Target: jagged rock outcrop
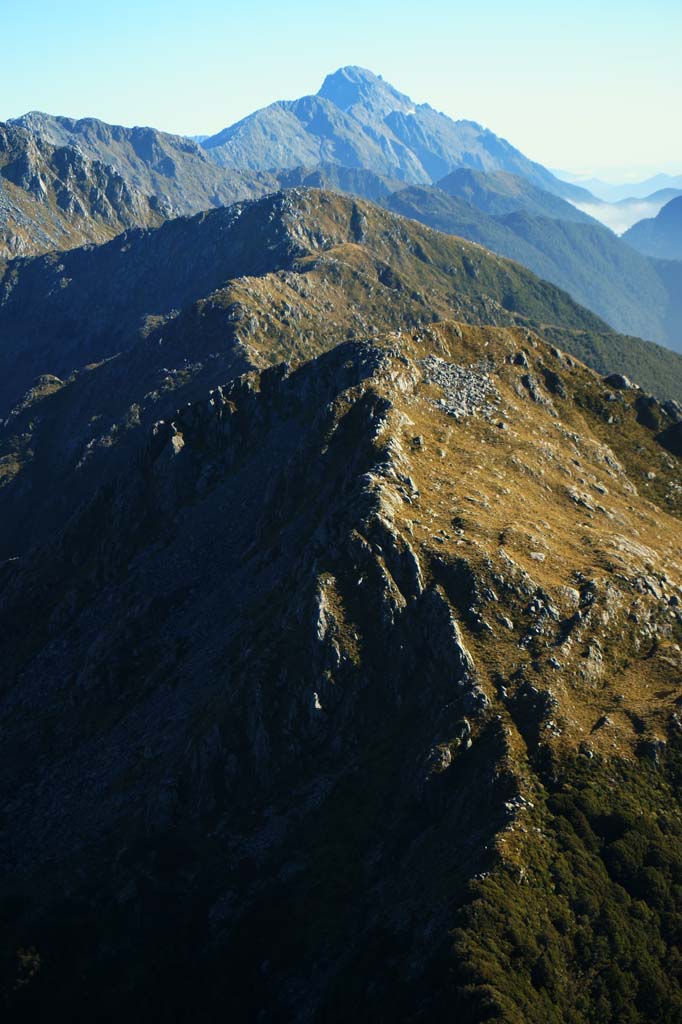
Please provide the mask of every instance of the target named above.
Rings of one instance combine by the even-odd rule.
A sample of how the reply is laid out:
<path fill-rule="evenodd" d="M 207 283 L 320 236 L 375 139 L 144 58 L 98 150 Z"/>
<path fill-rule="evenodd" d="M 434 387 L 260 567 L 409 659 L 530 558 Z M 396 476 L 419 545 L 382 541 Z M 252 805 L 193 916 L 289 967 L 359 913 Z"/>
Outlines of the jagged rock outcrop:
<path fill-rule="evenodd" d="M 12 124 L 0 124 L 0 259 L 8 259 L 54 249 L 68 249 L 90 242 L 105 242 L 130 227 L 157 226 L 170 214 L 170 207 L 162 200 L 145 194 L 130 184 L 112 167 L 72 146 L 54 146 L 24 129 Z"/>

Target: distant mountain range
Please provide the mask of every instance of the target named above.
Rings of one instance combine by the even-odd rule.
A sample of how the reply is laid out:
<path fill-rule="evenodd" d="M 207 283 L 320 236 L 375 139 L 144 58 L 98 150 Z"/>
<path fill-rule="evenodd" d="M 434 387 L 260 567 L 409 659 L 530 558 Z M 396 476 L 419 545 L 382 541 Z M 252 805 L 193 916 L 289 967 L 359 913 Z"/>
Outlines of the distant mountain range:
<path fill-rule="evenodd" d="M 570 172 L 554 170 L 555 175 L 587 190 L 602 201 L 609 203 L 617 203 L 625 200 L 646 198 L 659 191 L 669 189 L 682 190 L 682 175 L 658 174 L 638 182 L 618 184 L 604 181 L 598 178 L 571 174 Z"/>
<path fill-rule="evenodd" d="M 682 190 L 671 188 L 665 188 L 642 198 L 631 197 L 612 202 L 604 202 L 600 200 L 593 199 L 577 202 L 577 207 L 590 216 L 599 221 L 618 235 L 622 235 L 637 222 L 643 219 L 655 217 L 662 208 L 672 199 L 682 194 Z"/>
<path fill-rule="evenodd" d="M 682 352 L 682 328 L 678 319 L 671 313 L 676 301 L 676 284 L 662 279 L 659 268 L 604 227 L 560 199 L 547 193 L 532 194 L 529 184 L 510 175 L 503 178 L 475 172 L 475 188 L 468 180 L 472 172 L 458 171 L 435 186 L 414 186 L 394 192 L 381 201 L 387 208 L 440 230 L 467 238 L 523 264 L 540 276 L 566 290 L 580 303 L 596 312 L 619 331 L 648 338 Z M 506 192 L 500 192 L 503 183 L 508 187 Z"/>
<path fill-rule="evenodd" d="M 372 72 L 349 66 L 327 76 L 317 95 L 276 103 L 199 142 L 145 128 L 122 128 L 90 118 L 77 121 L 33 112 L 3 127 L 0 136 L 0 259 L 104 241 L 131 226 L 152 227 L 169 217 L 189 214 L 301 185 L 352 193 L 449 232 L 459 234 L 518 261 L 563 288 L 616 329 L 682 349 L 682 334 L 669 288 L 677 273 L 657 266 L 597 223 L 595 219 L 632 218 L 633 211 L 656 212 L 670 192 L 613 206 L 601 202 L 585 190 L 562 181 L 491 132 L 470 121 L 454 121 L 426 104 L 417 104 Z"/>

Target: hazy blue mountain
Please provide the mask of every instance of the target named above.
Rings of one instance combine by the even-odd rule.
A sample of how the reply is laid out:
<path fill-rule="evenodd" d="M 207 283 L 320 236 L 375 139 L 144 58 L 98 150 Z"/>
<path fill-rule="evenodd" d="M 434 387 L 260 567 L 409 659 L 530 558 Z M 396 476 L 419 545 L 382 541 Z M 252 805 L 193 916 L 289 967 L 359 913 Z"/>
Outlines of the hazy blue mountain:
<path fill-rule="evenodd" d="M 598 223 L 580 223 L 538 216 L 522 210 L 495 217 L 435 187 L 413 186 L 393 194 L 382 202 L 387 208 L 440 230 L 461 236 L 523 264 L 540 276 L 568 291 L 576 301 L 596 312 L 618 331 L 645 337 L 682 352 L 682 331 L 679 320 L 671 313 L 675 302 L 675 285 L 671 278 L 663 279 L 655 265 Z"/>
<path fill-rule="evenodd" d="M 542 166 L 529 160 L 509 143 L 471 120 L 455 121 L 426 104 L 417 104 L 372 72 L 358 67 L 344 67 L 327 77 L 317 95 L 273 103 L 204 141 L 205 151 L 220 165 L 239 169 L 258 170 L 332 162 L 366 169 L 411 183 L 430 183 L 463 166 L 485 171 L 507 171 L 524 176 L 546 190 L 581 200 L 589 199 L 589 192 L 558 180 Z"/>
<path fill-rule="evenodd" d="M 484 212 L 494 215 L 502 215 L 523 210 L 533 214 L 553 217 L 557 219 L 587 223 L 594 222 L 593 218 L 562 198 L 535 185 L 523 176 L 504 171 L 485 172 L 469 168 L 459 168 L 437 182 L 437 187 L 454 197 L 462 199 Z"/>
<path fill-rule="evenodd" d="M 557 196 L 564 195 L 577 205 L 594 201 L 587 191 L 562 182 L 502 139 L 470 120 L 454 121 L 426 104 L 417 104 L 372 72 L 349 66 L 327 76 L 318 93 L 295 101 L 274 103 L 211 137 L 184 138 L 148 128 L 111 125 L 95 118 L 75 119 L 32 111 L 10 123 L 13 132 L 25 131 L 39 147 L 70 148 L 82 159 L 99 162 L 133 197 L 128 206 L 143 211 L 139 216 L 127 209 L 123 218 L 109 217 L 108 235 L 134 224 L 150 224 L 149 205 L 155 218 L 188 214 L 300 184 L 344 191 L 377 201 L 406 182 L 429 183 L 462 168 L 473 174 L 502 174 L 493 189 L 497 194 L 495 212 L 512 212 L 523 192 L 523 208 L 569 219 L 585 219 Z M 98 225 L 89 225 L 87 203 L 83 217 L 57 211 L 58 227 L 42 230 L 43 215 L 22 212 L 22 226 L 35 225 L 35 244 L 29 231 L 16 229 L 16 208 L 31 202 L 19 194 L 0 203 L 0 228 L 9 236 L 3 255 L 65 249 L 91 239 L 97 241 L 106 237 Z"/>
<path fill-rule="evenodd" d="M 629 244 L 643 253 L 654 258 L 682 260 L 682 196 L 678 196 L 664 206 L 655 218 L 642 220 L 629 229 L 623 237 Z"/>
<path fill-rule="evenodd" d="M 682 194 L 682 188 L 674 188 L 670 187 L 661 189 L 643 198 L 630 197 L 620 200 L 612 205 L 623 207 L 633 205 L 637 203 L 646 204 L 657 207 L 656 212 L 673 199 Z"/>

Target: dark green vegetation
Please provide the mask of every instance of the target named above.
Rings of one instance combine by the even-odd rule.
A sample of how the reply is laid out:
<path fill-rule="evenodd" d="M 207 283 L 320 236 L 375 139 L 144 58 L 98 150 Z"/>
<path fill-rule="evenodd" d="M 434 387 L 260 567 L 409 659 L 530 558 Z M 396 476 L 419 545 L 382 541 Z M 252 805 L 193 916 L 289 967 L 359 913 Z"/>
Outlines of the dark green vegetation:
<path fill-rule="evenodd" d="M 682 196 L 678 196 L 666 204 L 654 218 L 639 221 L 624 234 L 623 238 L 633 247 L 648 256 L 660 259 L 675 260 L 682 260 Z"/>
<path fill-rule="evenodd" d="M 682 327 L 678 312 L 680 292 L 676 282 L 670 282 L 650 260 L 635 251 L 606 228 L 586 217 L 580 222 L 579 213 L 571 220 L 562 209 L 554 209 L 562 200 L 538 190 L 540 198 L 546 197 L 545 209 L 555 211 L 550 216 L 540 215 L 541 203 L 530 188 L 499 192 L 499 175 L 488 185 L 488 175 L 477 175 L 471 183 L 467 175 L 457 172 L 436 187 L 415 186 L 394 193 L 380 201 L 389 209 L 427 224 L 434 228 L 467 238 L 526 266 L 541 277 L 558 285 L 621 332 L 647 338 L 682 351 Z M 509 212 L 491 214 L 499 209 Z"/>
<path fill-rule="evenodd" d="M 510 867 L 471 886 L 470 900 L 454 935 L 455 951 L 465 964 L 457 982 L 465 988 L 459 1020 L 548 1024 L 565 1021 L 571 1024 L 638 1024 L 643 1021 L 677 1022 L 682 1018 L 682 815 L 682 749 L 678 737 L 658 766 L 644 758 L 638 763 L 598 759 L 595 764 L 581 757 L 548 763 L 540 773 L 542 780 L 534 821 L 540 834 L 532 860 L 521 869 Z"/>

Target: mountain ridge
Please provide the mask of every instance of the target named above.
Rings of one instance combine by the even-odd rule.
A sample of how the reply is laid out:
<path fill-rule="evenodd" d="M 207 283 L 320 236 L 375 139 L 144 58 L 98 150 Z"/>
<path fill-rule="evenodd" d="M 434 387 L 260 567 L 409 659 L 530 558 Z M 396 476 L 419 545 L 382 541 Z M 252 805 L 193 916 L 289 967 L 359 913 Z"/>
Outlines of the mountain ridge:
<path fill-rule="evenodd" d="M 300 365 L 247 372 L 159 422 L 130 471 L 100 486 L 48 544 L 0 567 L 0 617 L 6 626 L 21 622 L 27 605 L 37 609 L 34 629 L 0 632 L 9 773 L 0 783 L 12 804 L 12 829 L 3 851 L 18 900 L 8 902 L 2 979 L 9 1009 L 37 1019 L 45 1007 L 65 1018 L 88 996 L 105 997 L 109 1019 L 138 1019 L 148 1001 L 181 1021 L 255 1016 L 339 1021 L 358 1011 L 426 1021 L 455 1005 L 460 1019 L 475 1024 L 493 1008 L 501 1022 L 558 1023 L 569 1011 L 583 1024 L 607 1007 L 620 1015 L 626 997 L 601 981 L 599 943 L 605 914 L 615 943 L 624 927 L 639 956 L 615 948 L 611 960 L 638 994 L 640 1017 L 649 1024 L 676 1010 L 682 998 L 666 947 L 679 826 L 671 809 L 678 745 L 669 672 L 679 670 L 679 528 L 678 461 L 654 436 L 679 427 L 654 404 L 646 427 L 639 394 L 612 387 L 524 327 L 487 327 L 441 322 L 340 345 Z M 16 986 L 11 952 L 31 950 L 28 978 Z M 653 876 L 625 857 L 640 847 L 660 865 Z M 638 902 L 656 898 L 666 915 L 637 915 Z M 500 916 L 513 931 L 499 948 Z"/>
<path fill-rule="evenodd" d="M 306 207 L 339 211 L 338 222 L 328 221 L 331 231 L 348 242 L 356 235 L 362 245 L 363 229 L 350 226 L 356 209 L 360 226 L 368 218 L 386 218 L 387 237 L 396 239 L 410 230 L 390 215 L 351 198 L 302 189 L 295 189 L 185 219 L 170 220 L 154 231 L 131 231 L 98 251 L 83 250 L 10 262 L 0 283 L 0 321 L 6 333 L 6 357 L 29 352 L 30 322 L 35 337 L 47 338 L 49 330 L 69 332 L 66 324 L 76 316 L 75 289 L 80 289 L 80 305 L 87 323 L 96 323 L 104 302 L 111 311 L 122 301 L 121 287 L 134 287 L 134 300 L 124 302 L 125 316 L 120 319 L 121 330 L 131 330 L 143 316 L 163 316 L 219 286 L 240 267 L 248 274 L 277 264 L 279 251 L 291 253 L 293 259 L 300 244 L 296 221 L 290 230 L 277 212 L 272 227 L 272 238 L 264 248 L 256 242 L 262 228 L 258 227 L 251 243 L 244 234 L 234 252 L 226 242 L 235 226 L 252 218 L 260 225 L 262 211 L 292 211 L 292 216 L 302 216 L 304 251 L 308 253 L 330 246 L 329 237 L 315 238 L 319 229 L 310 224 Z M 544 285 L 527 272 L 459 239 L 446 242 L 443 236 L 429 235 L 442 249 L 438 259 L 447 260 L 446 252 L 472 254 L 473 260 L 491 271 L 499 266 L 501 276 L 511 271 L 528 291 L 528 302 L 535 293 L 546 318 L 551 323 L 550 311 L 556 304 L 564 326 L 603 332 L 605 324 L 550 285 Z M 193 278 L 169 260 L 159 258 L 163 247 L 184 245 L 188 231 L 201 233 L 211 230 L 211 243 L 199 246 Z M 35 372 L 67 373 L 79 365 L 104 358 L 119 349 L 98 349 L 92 328 L 81 332 L 91 339 L 89 352 L 68 366 L 68 349 L 60 348 L 59 366 L 35 365 Z M 95 304 L 82 281 L 85 267 L 107 267 Z M 136 265 L 130 248 L 159 253 L 140 260 L 145 283 L 138 282 L 137 270 L 127 284 L 125 267 Z M 480 286 L 474 264 L 460 279 L 461 299 Z M 30 385 L 29 371 L 21 371 L 21 383 L 11 383 L 9 364 L 4 371 L 5 396 Z M 494 282 L 494 276 L 489 278 L 498 298 L 500 316 L 514 317 L 514 310 L 503 308 L 504 287 Z M 41 288 L 49 298 L 50 312 L 44 309 L 42 321 L 34 320 Z M 30 314 L 30 320 L 16 329 L 17 351 L 10 344 L 11 316 L 21 324 Z M 382 241 L 378 251 L 390 255 Z M 57 326 L 64 317 L 64 327 Z"/>
<path fill-rule="evenodd" d="M 623 237 L 626 242 L 644 254 L 657 259 L 682 260 L 682 195 L 674 198 L 664 205 L 655 217 L 640 221 L 628 230 Z"/>
<path fill-rule="evenodd" d="M 481 172 L 472 168 L 458 168 L 435 183 L 436 187 L 457 198 L 461 198 L 487 213 L 498 215 L 524 210 L 561 220 L 571 220 L 583 223 L 595 223 L 594 219 L 574 205 L 546 189 L 540 189 L 523 176 L 504 171 Z"/>
<path fill-rule="evenodd" d="M 127 466 L 141 434 L 179 407 L 237 375 L 285 360 L 294 367 L 341 342 L 371 338 L 378 318 L 387 330 L 409 329 L 446 318 L 542 331 L 555 346 L 586 360 L 604 373 L 625 368 L 638 383 L 666 398 L 682 398 L 682 358 L 639 340 L 620 337 L 558 289 L 472 243 L 434 232 L 362 201 L 301 188 L 166 224 L 153 231 L 132 231 L 107 246 L 12 263 L 0 283 L 0 329 L 5 339 L 0 390 L 0 510 L 4 524 L 0 557 L 12 558 L 68 520 L 96 483 L 103 484 Z"/>

